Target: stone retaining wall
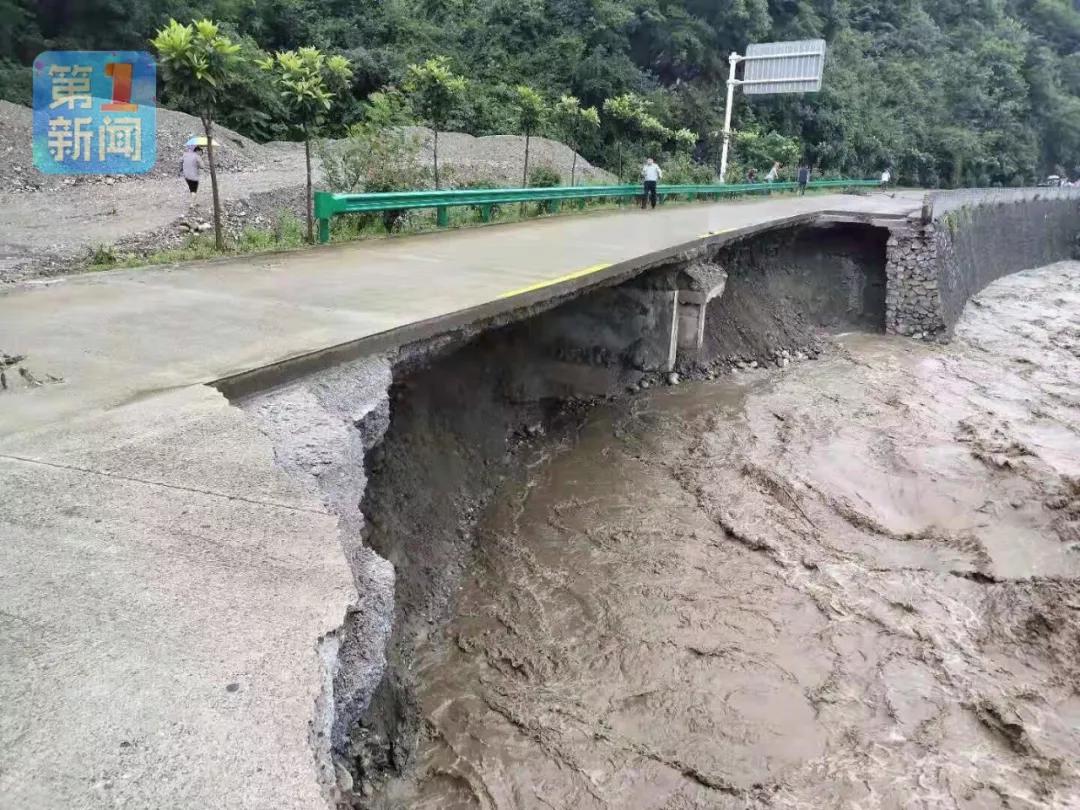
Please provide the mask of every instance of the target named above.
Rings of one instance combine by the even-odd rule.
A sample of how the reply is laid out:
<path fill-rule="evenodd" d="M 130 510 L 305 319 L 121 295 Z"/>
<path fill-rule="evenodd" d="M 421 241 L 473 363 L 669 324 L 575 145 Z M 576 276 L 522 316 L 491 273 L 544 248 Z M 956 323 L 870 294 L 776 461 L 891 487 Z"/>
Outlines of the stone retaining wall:
<path fill-rule="evenodd" d="M 1008 274 L 1074 257 L 1080 227 L 1080 189 L 1039 189 L 966 190 L 929 193 L 924 203 L 922 219 L 893 230 L 887 246 L 886 332 L 930 339 L 948 339 L 968 299 L 992 281 Z"/>

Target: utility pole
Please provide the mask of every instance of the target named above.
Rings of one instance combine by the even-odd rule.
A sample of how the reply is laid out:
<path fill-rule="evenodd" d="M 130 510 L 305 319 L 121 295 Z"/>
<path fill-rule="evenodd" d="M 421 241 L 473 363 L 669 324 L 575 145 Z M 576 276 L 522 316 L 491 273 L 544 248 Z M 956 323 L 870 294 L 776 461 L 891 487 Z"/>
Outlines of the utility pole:
<path fill-rule="evenodd" d="M 723 133 L 723 141 L 720 172 L 720 183 L 726 182 L 731 134 L 731 123 L 735 88 L 738 83 L 736 76 L 736 68 L 742 58 L 737 52 L 732 52 L 729 56 L 730 69 L 727 84 L 727 90 L 725 110 L 725 119 Z"/>

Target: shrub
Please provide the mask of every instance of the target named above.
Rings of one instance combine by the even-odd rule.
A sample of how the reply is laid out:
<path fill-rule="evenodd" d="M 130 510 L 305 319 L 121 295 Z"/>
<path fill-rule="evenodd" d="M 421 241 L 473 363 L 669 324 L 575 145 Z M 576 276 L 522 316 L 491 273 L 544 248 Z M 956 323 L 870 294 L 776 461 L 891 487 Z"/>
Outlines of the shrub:
<path fill-rule="evenodd" d="M 552 167 L 545 165 L 538 165 L 531 170 L 529 176 L 529 186 L 536 188 L 553 188 L 561 185 L 561 174 Z M 550 213 L 553 209 L 551 201 L 545 201 L 537 204 L 537 214 Z"/>
<path fill-rule="evenodd" d="M 337 142 L 325 141 L 319 144 L 318 151 L 322 162 L 325 182 L 329 190 L 341 193 L 369 192 L 374 193 L 419 190 L 429 187 L 429 173 L 418 161 L 419 137 L 408 135 L 403 128 L 377 128 L 371 125 L 361 124 L 352 127 L 347 138 Z M 359 231 L 380 220 L 387 232 L 401 228 L 405 215 L 403 211 L 388 211 L 381 214 L 357 214 L 356 221 Z"/>
<path fill-rule="evenodd" d="M 341 193 L 407 191 L 425 189 L 429 184 L 429 174 L 418 161 L 419 139 L 415 136 L 410 136 L 401 128 L 376 129 L 365 125 L 351 127 L 348 138 L 338 141 L 324 141 L 319 144 L 318 152 L 322 161 L 325 183 L 329 190 Z"/>
<path fill-rule="evenodd" d="M 110 267 L 116 264 L 118 260 L 115 250 L 112 246 L 104 244 L 99 244 L 91 248 L 89 256 L 89 264 L 95 268 L 105 268 Z"/>
<path fill-rule="evenodd" d="M 549 165 L 539 165 L 532 168 L 529 174 L 529 186 L 539 188 L 548 188 L 561 186 L 562 181 L 561 174 Z"/>
<path fill-rule="evenodd" d="M 717 182 L 716 171 L 710 166 L 696 162 L 686 155 L 680 155 L 670 159 L 662 166 L 664 174 L 662 183 L 671 185 L 694 184 L 707 184 Z"/>

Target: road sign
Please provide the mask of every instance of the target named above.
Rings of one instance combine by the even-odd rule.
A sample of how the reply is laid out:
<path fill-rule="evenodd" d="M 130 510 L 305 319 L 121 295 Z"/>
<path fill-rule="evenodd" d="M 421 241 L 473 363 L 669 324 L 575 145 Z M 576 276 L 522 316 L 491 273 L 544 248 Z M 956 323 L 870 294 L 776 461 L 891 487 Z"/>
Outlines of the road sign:
<path fill-rule="evenodd" d="M 820 90 L 825 58 L 826 44 L 824 39 L 789 42 L 753 44 L 748 46 L 745 58 L 744 78 L 740 83 L 746 95 L 815 92 Z"/>
<path fill-rule="evenodd" d="M 721 167 L 721 179 L 726 180 L 731 133 L 731 120 L 735 88 L 741 86 L 745 94 L 756 95 L 790 93 L 816 92 L 820 90 L 825 58 L 826 43 L 823 39 L 749 45 L 745 57 L 736 53 L 730 54 Z M 743 80 L 736 79 L 736 70 L 739 62 L 746 62 Z"/>

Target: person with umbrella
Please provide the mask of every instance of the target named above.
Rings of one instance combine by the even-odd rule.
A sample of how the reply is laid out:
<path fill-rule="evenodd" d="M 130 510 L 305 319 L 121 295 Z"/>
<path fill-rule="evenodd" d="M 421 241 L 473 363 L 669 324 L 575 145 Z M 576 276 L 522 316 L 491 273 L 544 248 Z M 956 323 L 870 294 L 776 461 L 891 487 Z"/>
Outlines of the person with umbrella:
<path fill-rule="evenodd" d="M 207 143 L 205 136 L 197 136 L 189 139 L 185 145 L 186 149 L 181 162 L 181 174 L 185 180 L 190 193 L 190 199 L 189 210 L 196 208 L 196 197 L 198 189 L 201 171 L 201 150 Z"/>

